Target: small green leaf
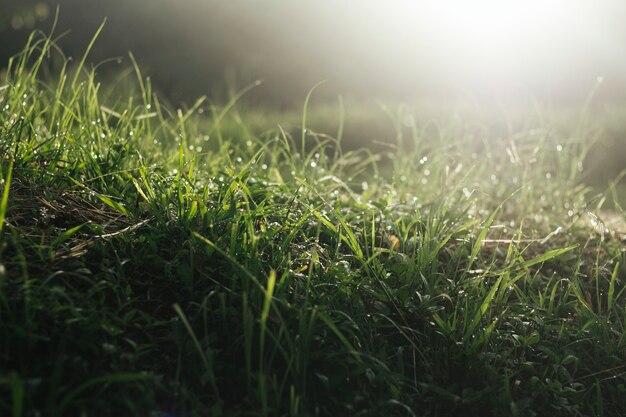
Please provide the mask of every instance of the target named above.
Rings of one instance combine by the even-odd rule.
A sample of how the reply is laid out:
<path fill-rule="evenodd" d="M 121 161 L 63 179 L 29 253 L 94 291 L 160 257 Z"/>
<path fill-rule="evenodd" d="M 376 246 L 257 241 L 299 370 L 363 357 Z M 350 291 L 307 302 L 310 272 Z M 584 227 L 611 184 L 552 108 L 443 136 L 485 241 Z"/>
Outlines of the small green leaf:
<path fill-rule="evenodd" d="M 53 247 L 58 245 L 62 243 L 68 239 L 77 232 L 88 223 L 84 223 L 82 224 L 74 227 L 67 230 L 57 237 L 51 244 Z"/>
<path fill-rule="evenodd" d="M 112 208 L 120 212 L 125 215 L 128 215 L 128 212 L 125 207 L 106 196 L 98 194 L 97 197 L 103 202 Z"/>

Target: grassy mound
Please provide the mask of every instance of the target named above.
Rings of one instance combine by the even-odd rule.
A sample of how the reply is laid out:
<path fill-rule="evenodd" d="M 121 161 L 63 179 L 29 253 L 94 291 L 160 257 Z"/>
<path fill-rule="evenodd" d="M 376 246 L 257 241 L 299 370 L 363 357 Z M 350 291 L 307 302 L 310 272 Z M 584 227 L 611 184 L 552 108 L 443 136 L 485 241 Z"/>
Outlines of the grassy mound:
<path fill-rule="evenodd" d="M 622 237 L 602 224 L 600 204 L 580 182 L 581 165 L 597 131 L 582 112 L 567 131 L 554 126 L 549 117 L 529 121 L 529 127 L 494 138 L 487 126 L 458 118 L 419 123 L 399 110 L 389 114 L 398 126 L 396 141 L 379 152 L 342 150 L 342 127 L 334 137 L 306 129 L 307 103 L 298 135 L 278 127 L 259 133 L 248 128 L 232 102 L 222 107 L 200 100 L 190 109 L 173 110 L 161 104 L 139 72 L 137 93 L 101 86 L 81 62 L 70 71 L 67 60 L 61 59 L 48 38 L 33 36 L 23 53 L 14 59 L 0 85 L 0 161 L 2 174 L 0 224 L 0 414 L 4 415 L 288 416 L 537 415 L 626 415 L 624 248 Z"/>

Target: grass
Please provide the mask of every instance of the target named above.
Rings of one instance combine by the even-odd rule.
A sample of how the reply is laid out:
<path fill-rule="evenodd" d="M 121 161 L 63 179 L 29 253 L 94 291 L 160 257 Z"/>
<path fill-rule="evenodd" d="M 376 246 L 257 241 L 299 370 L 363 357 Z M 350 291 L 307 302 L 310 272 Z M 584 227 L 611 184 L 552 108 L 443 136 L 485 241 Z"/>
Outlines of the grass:
<path fill-rule="evenodd" d="M 222 107 L 202 99 L 189 109 L 175 110 L 161 103 L 135 65 L 138 85 L 134 93 L 106 88 L 83 63 L 72 69 L 48 38 L 33 35 L 23 53 L 12 60 L 0 87 L 0 157 L 3 190 L 0 212 L 0 407 L 1 415 L 291 416 L 610 415 L 626 415 L 625 267 L 624 244 L 620 234 L 580 221 L 586 213 L 598 214 L 604 200 L 581 183 L 581 167 L 599 129 L 583 113 L 563 128 L 545 113 L 499 138 L 476 120 L 418 121 L 401 107 L 388 109 L 394 139 L 377 151 L 342 149 L 343 121 L 335 136 L 308 129 L 306 103 L 299 133 L 278 126 L 263 130 L 251 129 L 233 101 Z"/>

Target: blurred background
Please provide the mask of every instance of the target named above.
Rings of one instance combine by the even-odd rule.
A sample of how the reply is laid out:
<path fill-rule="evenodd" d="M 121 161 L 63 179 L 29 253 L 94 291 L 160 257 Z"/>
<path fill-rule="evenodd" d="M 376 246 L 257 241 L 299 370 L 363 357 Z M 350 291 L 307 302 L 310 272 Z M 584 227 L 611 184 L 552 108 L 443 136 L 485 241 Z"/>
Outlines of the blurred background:
<path fill-rule="evenodd" d="M 595 173 L 607 179 L 626 166 L 622 104 L 626 101 L 626 1 L 621 0 L 527 0 L 523 1 L 459 0 L 119 0 L 0 0 L 0 68 L 6 65 L 8 58 L 21 50 L 33 28 L 49 33 L 58 7 L 60 11 L 54 34 L 66 55 L 79 58 L 104 18 L 107 22 L 89 57 L 103 78 L 129 68 L 128 52 L 132 50 L 145 76 L 150 76 L 156 91 L 173 104 L 190 103 L 203 94 L 216 102 L 225 101 L 231 92 L 259 79 L 264 83 L 246 95 L 243 103 L 270 111 L 300 110 L 308 89 L 321 80 L 328 82 L 314 94 L 321 120 L 338 113 L 334 104 L 339 94 L 357 107 L 367 102 L 419 103 L 418 116 L 427 118 L 442 112 L 455 112 L 464 102 L 477 113 L 532 108 L 537 103 L 548 109 L 559 108 L 579 110 L 591 92 L 595 91 L 594 103 L 607 120 L 605 138 L 591 157 L 600 162 L 609 174 Z M 347 119 L 347 137 L 382 135 L 390 127 L 371 120 L 370 113 L 362 111 Z"/>
<path fill-rule="evenodd" d="M 329 80 L 322 94 L 388 98 L 402 100 L 427 97 L 440 100 L 464 94 L 475 99 L 526 100 L 533 97 L 558 103 L 575 101 L 585 97 L 600 77 L 606 85 L 599 92 L 602 98 L 621 101 L 626 95 L 626 2 L 618 0 L 579 1 L 553 0 L 499 1 L 375 0 L 106 0 L 0 0 L 0 65 L 21 49 L 27 36 L 34 27 L 49 32 L 58 4 L 61 10 L 56 32 L 64 51 L 71 56 L 80 55 L 105 17 L 107 22 L 91 56 L 93 63 L 115 57 L 126 58 L 129 50 L 134 53 L 142 68 L 160 90 L 173 100 L 191 100 L 203 94 L 221 95 L 226 81 L 241 86 L 258 79 L 265 82 L 253 95 L 265 104 L 284 105 L 301 102 L 308 89 L 320 80 Z M 101 72 L 115 71 L 114 63 L 102 66 Z"/>

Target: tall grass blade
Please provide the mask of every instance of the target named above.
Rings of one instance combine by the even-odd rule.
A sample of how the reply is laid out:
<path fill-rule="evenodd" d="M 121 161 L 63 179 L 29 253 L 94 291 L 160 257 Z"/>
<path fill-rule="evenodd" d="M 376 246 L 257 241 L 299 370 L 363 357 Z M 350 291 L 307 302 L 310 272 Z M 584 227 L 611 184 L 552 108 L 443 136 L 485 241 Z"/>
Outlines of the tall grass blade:
<path fill-rule="evenodd" d="M 212 389 L 216 399 L 220 398 L 219 392 L 215 378 L 213 365 L 211 356 L 206 354 L 203 349 L 198 338 L 197 337 L 186 316 L 182 309 L 178 304 L 174 304 L 173 307 L 193 341 L 196 349 L 201 358 Z"/>
<path fill-rule="evenodd" d="M 12 402 L 12 417 L 20 417 L 23 415 L 24 407 L 24 386 L 22 381 L 17 374 L 13 372 L 9 376 L 9 383 L 11 392 Z"/>
<path fill-rule="evenodd" d="M 302 115 L 301 138 L 301 158 L 304 159 L 305 155 L 305 149 L 306 151 L 305 145 L 307 129 L 307 119 L 309 103 L 312 95 L 315 90 L 320 86 L 326 82 L 326 80 L 322 80 L 316 84 L 309 90 L 307 94 L 304 102 Z"/>
<path fill-rule="evenodd" d="M 574 244 L 564 248 L 550 250 L 546 252 L 541 255 L 529 260 L 522 263 L 522 268 L 528 268 L 535 265 L 540 264 L 560 256 L 580 246 L 578 244 Z"/>
<path fill-rule="evenodd" d="M 4 220 L 7 212 L 8 202 L 12 177 L 13 165 L 13 159 L 9 165 L 7 174 L 5 178 L 3 178 L 4 185 L 3 189 L 2 198 L 0 202 L 0 233 L 2 232 L 4 224 Z"/>
<path fill-rule="evenodd" d="M 465 271 L 466 274 L 471 270 L 485 239 L 494 220 L 499 210 L 499 206 L 496 210 L 494 210 L 484 223 L 478 236 L 473 246 L 469 257 L 469 261 Z"/>
<path fill-rule="evenodd" d="M 61 416 L 65 415 L 65 411 L 72 401 L 78 397 L 82 393 L 90 387 L 102 384 L 121 383 L 150 380 L 155 377 L 151 375 L 142 373 L 113 373 L 90 379 L 69 392 L 61 401 L 58 406 L 55 414 Z"/>
<path fill-rule="evenodd" d="M 613 270 L 611 277 L 607 294 L 607 312 L 609 315 L 613 308 L 615 300 L 614 298 L 615 288 L 618 273 L 620 265 L 620 262 L 617 262 Z"/>
<path fill-rule="evenodd" d="M 464 334 L 464 340 L 469 340 L 471 336 L 478 326 L 481 320 L 484 316 L 489 308 L 497 292 L 504 277 L 502 274 L 493 285 L 488 293 L 483 300 L 479 308 L 474 315 L 472 319 Z"/>

